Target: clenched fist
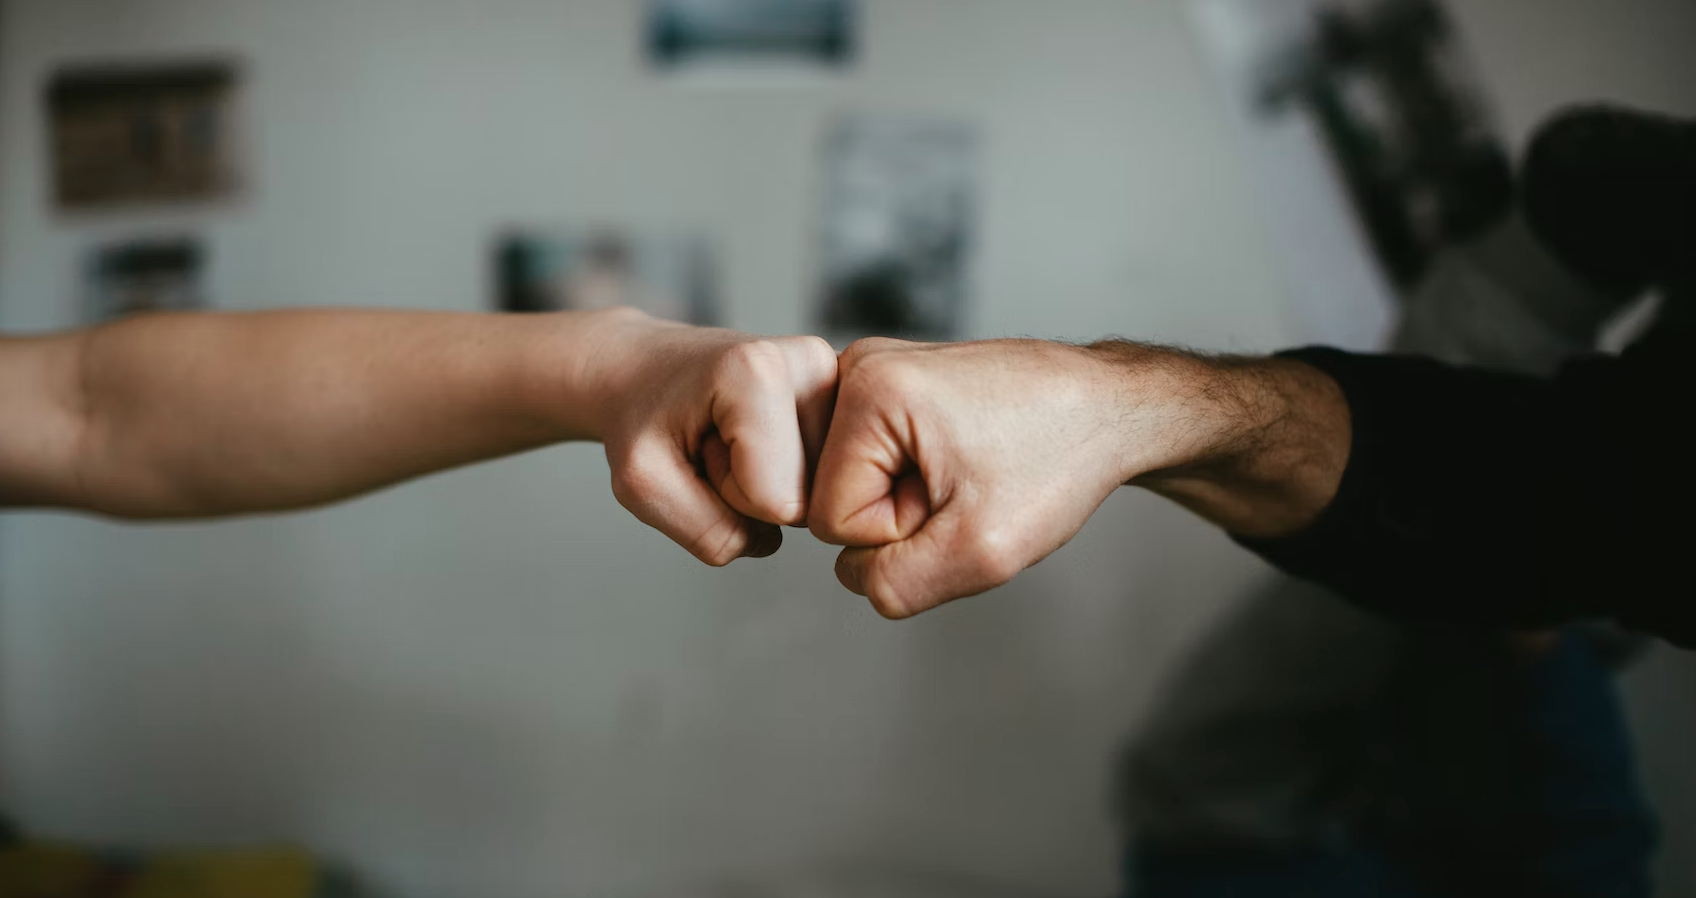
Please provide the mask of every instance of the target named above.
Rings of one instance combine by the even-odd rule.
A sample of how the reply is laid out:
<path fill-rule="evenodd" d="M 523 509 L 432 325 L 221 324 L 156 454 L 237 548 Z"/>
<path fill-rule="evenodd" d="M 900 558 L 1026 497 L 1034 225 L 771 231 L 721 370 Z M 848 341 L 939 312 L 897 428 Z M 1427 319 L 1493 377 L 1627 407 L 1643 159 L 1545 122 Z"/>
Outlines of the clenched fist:
<path fill-rule="evenodd" d="M 1117 341 L 1081 347 L 1031 339 L 931 345 L 870 338 L 842 354 L 836 410 L 817 470 L 808 525 L 821 540 L 845 547 L 837 563 L 838 578 L 888 618 L 904 618 L 1001 585 L 1067 543 L 1112 492 L 1126 482 L 1148 487 L 1238 534 L 1268 537 L 1292 533 L 1309 524 L 1334 496 L 1348 452 L 1348 414 L 1334 382 L 1299 362 L 1215 358 Z"/>
<path fill-rule="evenodd" d="M 604 442 L 617 499 L 640 520 L 664 533 L 707 564 L 724 565 L 740 557 L 771 555 L 781 544 L 781 525 L 801 526 L 807 519 L 809 481 L 828 426 L 837 380 L 837 356 L 826 342 L 816 337 L 763 338 L 722 329 L 698 328 L 654 319 L 636 311 L 603 312 L 593 326 L 585 357 L 587 394 L 596 398 L 590 436 Z"/>
<path fill-rule="evenodd" d="M 866 596 L 885 617 L 901 618 L 1001 585 L 1072 538 L 1106 497 L 1133 475 L 1156 468 L 1171 448 L 1140 444 L 1134 435 L 1174 415 L 1176 404 L 1137 396 L 1137 379 L 1110 350 L 1038 341 L 1003 341 L 931 346 L 874 338 L 856 343 L 841 358 L 839 391 L 834 419 L 819 463 L 809 524 L 820 540 L 845 547 L 836 566 L 839 578 L 850 590 Z"/>

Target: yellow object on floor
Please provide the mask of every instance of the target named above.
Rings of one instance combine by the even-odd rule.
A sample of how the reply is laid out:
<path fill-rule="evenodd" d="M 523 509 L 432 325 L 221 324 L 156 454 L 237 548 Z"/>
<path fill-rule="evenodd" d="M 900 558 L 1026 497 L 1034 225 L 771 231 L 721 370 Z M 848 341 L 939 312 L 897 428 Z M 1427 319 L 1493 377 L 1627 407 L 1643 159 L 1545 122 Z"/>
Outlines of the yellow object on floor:
<path fill-rule="evenodd" d="M 103 854 L 69 845 L 45 842 L 21 842 L 0 849 L 0 898 L 313 898 L 317 893 L 320 878 L 318 865 L 307 854 L 287 849 L 266 849 L 211 851 L 175 851 L 129 857 Z"/>

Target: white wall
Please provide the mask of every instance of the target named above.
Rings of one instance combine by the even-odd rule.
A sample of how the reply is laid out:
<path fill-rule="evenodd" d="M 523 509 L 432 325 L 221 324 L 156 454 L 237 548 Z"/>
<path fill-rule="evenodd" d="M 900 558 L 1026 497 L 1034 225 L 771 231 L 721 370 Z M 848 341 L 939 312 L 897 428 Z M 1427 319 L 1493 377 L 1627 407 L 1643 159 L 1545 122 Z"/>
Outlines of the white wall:
<path fill-rule="evenodd" d="M 1453 0 L 1448 4 L 1475 51 L 1481 70 L 1498 102 L 1507 130 L 1516 141 L 1523 141 L 1552 110 L 1577 101 L 1621 102 L 1670 113 L 1696 116 L 1696 56 L 1691 49 L 1696 37 L 1696 4 L 1679 0 Z"/>
<path fill-rule="evenodd" d="M 54 833 L 145 843 L 293 838 L 350 859 L 389 890 L 418 897 L 632 894 L 721 875 L 839 859 L 945 871 L 1049 894 L 1109 892 L 1117 851 L 1107 812 L 1111 753 L 1145 705 L 1159 670 L 1261 568 L 1207 529 L 1137 493 L 1115 497 L 1073 545 L 997 594 L 901 626 L 882 622 L 833 582 L 830 552 L 800 533 L 777 559 L 710 572 L 628 518 L 611 499 L 597 451 L 575 446 L 437 478 L 323 514 L 213 526 L 124 527 L 55 514 L 0 518 L 0 790 L 13 813 Z M 801 90 L 709 91 L 657 83 L 635 60 L 640 0 L 0 0 L 0 327 L 29 330 L 73 323 L 80 254 L 110 234 L 190 222 L 210 238 L 213 296 L 227 308 L 346 303 L 473 309 L 484 300 L 487 239 L 507 222 L 593 220 L 710 226 L 726 250 L 730 324 L 771 333 L 804 330 L 816 151 L 823 124 L 838 109 L 970 115 L 987 128 L 989 167 L 975 333 L 1083 337 L 1117 333 L 1251 351 L 1314 337 L 1283 285 L 1222 98 L 1199 58 L 1180 0 L 869 0 L 865 65 L 842 82 Z M 38 88 L 59 60 L 233 50 L 251 66 L 256 190 L 240 207 L 203 215 L 65 222 L 47 209 Z M 1556 101 L 1584 89 L 1689 109 L 1688 0 L 1458 0 L 1517 135 Z M 1646 754 L 1691 837 L 1691 780 L 1677 778 L 1696 735 L 1662 712 Z M 1639 689 L 1655 709 L 1689 696 L 1690 667 L 1660 660 Z"/>
<path fill-rule="evenodd" d="M 296 839 L 353 860 L 380 883 L 408 896 L 626 895 L 723 873 L 846 859 L 941 870 L 1044 892 L 1106 893 L 1115 881 L 1116 845 L 1108 817 L 1110 756 L 1179 642 L 1262 569 L 1201 525 L 1129 491 L 1113 501 L 1075 544 L 1001 593 L 901 626 L 884 623 L 833 581 L 830 552 L 800 533 L 776 560 L 712 572 L 631 520 L 611 500 L 598 451 L 576 446 L 435 479 L 324 514 L 205 527 L 121 527 L 57 514 L 7 517 L 1 530 L 0 761 L 8 807 L 49 832 L 128 841 Z M 842 109 L 968 115 L 986 128 L 989 164 L 975 333 L 1084 337 L 1120 333 L 1254 351 L 1293 340 L 1226 124 L 1178 3 L 1111 0 L 873 0 L 862 69 L 840 83 L 802 90 L 712 91 L 659 84 L 635 61 L 639 0 L 431 0 L 15 0 L 5 4 L 0 289 L 0 324 L 22 330 L 72 323 L 79 256 L 100 237 L 140 229 L 148 220 L 62 221 L 47 210 L 38 87 L 59 60 L 229 50 L 248 60 L 256 151 L 253 196 L 231 211 L 159 218 L 201 226 L 212 246 L 211 292 L 224 307 L 348 303 L 472 309 L 483 301 L 488 238 L 507 222 L 595 220 L 711 226 L 726 249 L 731 324 L 773 333 L 804 330 L 817 149 L 828 115 Z"/>
<path fill-rule="evenodd" d="M 1266 63 L 1309 35 L 1321 0 L 1192 0 L 1188 5 L 1202 46 L 1211 63 L 1220 96 L 1234 122 L 1233 137 L 1238 165 L 1250 175 L 1260 225 L 1272 240 L 1289 297 L 1288 323 L 1303 341 L 1356 351 L 1372 351 L 1382 347 L 1396 320 L 1396 290 L 1380 268 L 1324 136 L 1313 116 L 1291 108 L 1287 114 L 1268 115 L 1256 102 Z"/>

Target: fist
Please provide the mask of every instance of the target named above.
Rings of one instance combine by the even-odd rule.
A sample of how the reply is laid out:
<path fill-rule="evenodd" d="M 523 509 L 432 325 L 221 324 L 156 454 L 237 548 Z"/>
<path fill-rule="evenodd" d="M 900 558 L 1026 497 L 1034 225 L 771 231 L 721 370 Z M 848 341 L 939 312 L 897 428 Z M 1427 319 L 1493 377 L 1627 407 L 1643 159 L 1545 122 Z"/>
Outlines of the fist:
<path fill-rule="evenodd" d="M 808 487 L 829 421 L 837 380 L 837 355 L 825 341 L 814 337 L 763 338 L 722 329 L 700 328 L 657 320 L 631 310 L 597 313 L 587 358 L 589 395 L 599 397 L 592 427 L 605 446 L 616 499 L 640 520 L 657 529 L 710 565 L 722 566 L 738 558 L 770 556 L 782 543 L 781 525 L 804 525 L 809 507 Z"/>
<path fill-rule="evenodd" d="M 1041 341 L 1008 341 L 939 345 L 873 339 L 857 342 L 841 356 L 835 412 L 818 465 L 808 522 L 817 538 L 845 548 L 837 563 L 837 577 L 851 590 L 868 598 L 880 614 L 896 620 L 1002 585 L 1070 540 L 1099 506 L 1130 474 L 1122 423 L 1126 385 L 1117 367 L 1091 349 Z"/>

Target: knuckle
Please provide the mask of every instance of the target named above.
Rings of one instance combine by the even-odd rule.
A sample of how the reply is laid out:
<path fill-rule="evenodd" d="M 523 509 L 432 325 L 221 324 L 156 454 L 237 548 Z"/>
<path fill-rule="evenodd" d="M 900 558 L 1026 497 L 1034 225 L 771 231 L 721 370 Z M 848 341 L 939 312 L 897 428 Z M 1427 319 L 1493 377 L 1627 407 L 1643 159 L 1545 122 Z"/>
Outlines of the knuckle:
<path fill-rule="evenodd" d="M 784 337 L 780 342 L 787 353 L 786 357 L 792 366 L 790 373 L 798 383 L 811 383 L 817 381 L 828 381 L 834 386 L 840 370 L 839 355 L 827 340 L 816 336 Z"/>
<path fill-rule="evenodd" d="M 655 451 L 645 448 L 638 448 L 626 454 L 624 458 L 613 465 L 612 490 L 615 498 L 625 508 L 634 511 L 652 504 L 660 495 L 663 461 Z"/>
<path fill-rule="evenodd" d="M 831 515 L 825 512 L 816 498 L 809 512 L 807 522 L 808 530 L 815 538 L 828 545 L 842 545 L 840 538 L 841 534 L 837 524 Z"/>
<path fill-rule="evenodd" d="M 770 340 L 750 340 L 727 348 L 719 360 L 719 375 L 728 377 L 761 380 L 786 378 L 787 366 L 782 348 Z"/>
<path fill-rule="evenodd" d="M 821 337 L 813 335 L 806 335 L 798 338 L 807 351 L 822 358 L 827 356 L 833 359 L 837 357 L 837 353 L 829 341 Z"/>
<path fill-rule="evenodd" d="M 632 511 L 647 504 L 649 497 L 655 494 L 651 479 L 629 465 L 614 470 L 612 477 L 612 493 L 621 506 Z"/>
<path fill-rule="evenodd" d="M 882 351 L 894 349 L 909 345 L 903 341 L 885 337 L 866 337 L 855 341 L 848 346 L 841 356 L 843 364 L 858 363 Z"/>
<path fill-rule="evenodd" d="M 807 513 L 807 527 L 816 538 L 829 545 L 846 547 L 861 541 L 854 540 L 852 524 L 855 514 L 830 487 L 821 481 L 815 482 Z"/>
<path fill-rule="evenodd" d="M 808 356 L 813 363 L 821 367 L 834 369 L 838 363 L 838 355 L 833 346 L 825 338 L 814 336 L 798 337 L 803 353 Z"/>
<path fill-rule="evenodd" d="M 1023 568 L 1019 552 L 1019 541 L 1009 529 L 1002 527 L 991 527 L 977 532 L 968 542 L 964 555 L 970 569 L 983 579 L 997 585 L 1003 584 L 1014 578 Z"/>
<path fill-rule="evenodd" d="M 906 620 L 914 616 L 916 612 L 904 596 L 890 583 L 889 579 L 875 568 L 867 572 L 864 585 L 866 597 L 878 614 L 886 619 L 894 621 Z"/>
<path fill-rule="evenodd" d="M 908 395 L 923 392 L 925 375 L 919 366 L 903 356 L 892 354 L 880 354 L 863 359 L 855 369 L 855 375 L 859 388 L 881 395 Z"/>
<path fill-rule="evenodd" d="M 865 356 L 877 349 L 877 337 L 870 336 L 852 342 L 840 356 L 836 356 L 836 362 L 845 371 L 856 367 L 865 361 Z"/>

